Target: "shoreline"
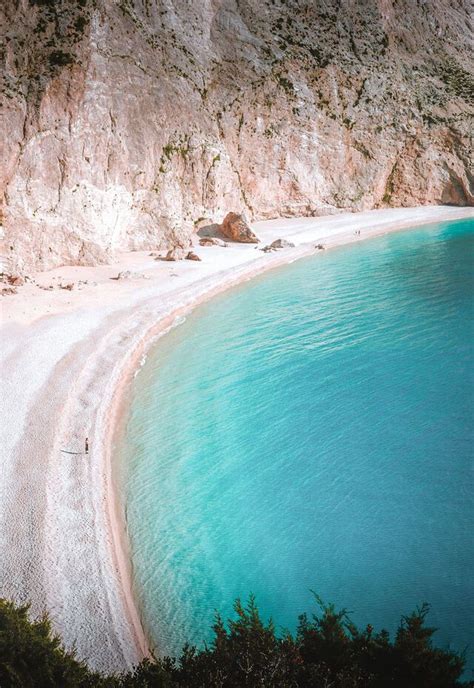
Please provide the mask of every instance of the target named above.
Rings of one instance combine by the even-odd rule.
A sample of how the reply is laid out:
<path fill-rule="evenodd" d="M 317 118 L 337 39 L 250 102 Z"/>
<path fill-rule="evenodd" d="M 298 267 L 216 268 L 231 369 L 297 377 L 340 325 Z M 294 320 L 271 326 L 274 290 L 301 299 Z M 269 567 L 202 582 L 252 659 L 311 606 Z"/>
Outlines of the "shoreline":
<path fill-rule="evenodd" d="M 150 652 L 133 591 L 133 576 L 124 512 L 114 480 L 114 446 L 123 426 L 130 383 L 143 355 L 159 336 L 163 336 L 177 320 L 208 299 L 259 274 L 315 253 L 315 241 L 330 248 L 417 226 L 474 217 L 474 209 L 428 206 L 311 218 L 271 220 L 252 224 L 263 246 L 277 238 L 287 238 L 297 246 L 268 254 L 256 253 L 254 245 L 232 244 L 229 248 L 211 247 L 193 249 L 203 258 L 202 264 L 155 262 L 143 252 L 128 254 L 117 264 L 92 268 L 59 268 L 37 277 L 45 283 L 59 276 L 98 275 L 103 279 L 100 297 L 94 300 L 93 286 L 80 292 L 39 291 L 30 285 L 2 303 L 2 322 L 6 335 L 4 373 L 11 373 L 12 392 L 22 388 L 17 381 L 30 383 L 28 399 L 16 400 L 6 411 L 11 426 L 5 447 L 10 448 L 10 462 L 0 494 L 0 517 L 13 527 L 1 539 L 1 548 L 15 546 L 16 523 L 27 503 L 27 524 L 35 529 L 35 536 L 18 545 L 1 572 L 5 584 L 0 594 L 21 601 L 31 596 L 34 614 L 48 608 L 55 628 L 69 645 L 76 644 L 79 657 L 87 659 L 95 669 L 118 670 L 128 668 Z M 149 283 L 140 277 L 126 283 L 109 281 L 112 275 L 132 264 L 150 273 Z M 65 460 L 60 449 L 81 446 L 84 435 L 90 438 L 89 462 Z M 33 361 L 37 375 L 32 384 L 28 379 L 28 367 L 23 371 L 25 349 L 30 367 L 35 348 L 40 357 Z M 27 418 L 48 429 L 50 442 L 46 442 Z M 8 490 L 27 465 L 29 474 L 21 476 L 19 489 Z M 19 574 L 36 557 L 38 561 L 28 568 L 29 576 Z M 78 331 L 68 334 L 73 322 Z M 182 284 L 174 288 L 176 274 Z M 54 337 L 65 337 L 60 346 Z M 31 460 L 36 469 L 30 477 Z M 46 408 L 38 405 L 46 399 Z M 44 371 L 42 357 L 48 364 Z"/>

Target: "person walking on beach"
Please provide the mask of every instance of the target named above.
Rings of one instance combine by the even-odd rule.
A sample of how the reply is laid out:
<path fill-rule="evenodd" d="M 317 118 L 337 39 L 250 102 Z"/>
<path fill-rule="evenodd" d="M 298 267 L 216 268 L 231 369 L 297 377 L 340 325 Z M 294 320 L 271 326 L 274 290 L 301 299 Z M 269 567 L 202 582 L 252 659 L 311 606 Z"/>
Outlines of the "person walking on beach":
<path fill-rule="evenodd" d="M 85 439 L 85 454 L 88 455 L 89 451 L 89 441 L 87 436 Z"/>

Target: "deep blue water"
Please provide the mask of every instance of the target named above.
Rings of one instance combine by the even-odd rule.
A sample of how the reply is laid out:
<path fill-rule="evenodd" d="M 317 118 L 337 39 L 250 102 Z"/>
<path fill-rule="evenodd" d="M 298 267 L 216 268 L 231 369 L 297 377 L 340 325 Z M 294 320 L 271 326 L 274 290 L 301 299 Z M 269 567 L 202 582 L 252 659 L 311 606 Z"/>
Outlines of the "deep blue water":
<path fill-rule="evenodd" d="M 123 455 L 125 499 L 137 593 L 145 620 L 160 651 L 176 652 L 186 639 L 200 644 L 209 638 L 214 609 L 230 615 L 233 598 L 255 593 L 261 611 L 282 626 L 294 630 L 299 612 L 314 610 L 310 588 L 326 601 L 351 609 L 354 622 L 395 631 L 401 616 L 426 600 L 433 605 L 428 621 L 441 629 L 435 636 L 438 645 L 463 649 L 473 638 L 474 598 L 473 500 L 474 392 L 474 222 L 462 221 L 403 232 L 325 252 L 269 273 L 204 304 L 153 348 L 135 381 Z"/>

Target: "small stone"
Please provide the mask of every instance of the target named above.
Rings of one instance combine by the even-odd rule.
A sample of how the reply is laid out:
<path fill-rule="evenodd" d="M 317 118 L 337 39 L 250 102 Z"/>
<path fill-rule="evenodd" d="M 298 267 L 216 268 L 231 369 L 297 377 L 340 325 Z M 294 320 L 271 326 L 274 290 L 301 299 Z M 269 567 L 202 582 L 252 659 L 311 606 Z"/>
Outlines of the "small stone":
<path fill-rule="evenodd" d="M 228 243 L 218 238 L 214 237 L 210 237 L 205 236 L 205 237 L 200 238 L 199 243 L 202 246 L 214 246 L 227 247 Z"/>
<path fill-rule="evenodd" d="M 186 260 L 197 261 L 201 261 L 201 258 L 195 253 L 191 251 L 186 255 Z"/>
<path fill-rule="evenodd" d="M 291 248 L 295 247 L 295 244 L 291 242 L 284 239 L 278 238 L 269 245 L 274 249 Z"/>
<path fill-rule="evenodd" d="M 168 251 L 166 257 L 163 259 L 166 261 L 172 261 L 172 262 L 184 259 L 186 254 L 185 250 L 183 248 L 179 247 L 174 247 Z"/>

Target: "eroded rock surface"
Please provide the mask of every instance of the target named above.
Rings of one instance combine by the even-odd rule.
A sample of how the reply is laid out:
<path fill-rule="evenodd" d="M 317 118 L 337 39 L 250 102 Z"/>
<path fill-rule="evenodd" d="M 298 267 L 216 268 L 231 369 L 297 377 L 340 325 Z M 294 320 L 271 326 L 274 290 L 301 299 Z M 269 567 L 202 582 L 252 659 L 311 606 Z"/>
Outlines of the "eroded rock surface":
<path fill-rule="evenodd" d="M 430 203 L 473 204 L 473 189 L 468 160 L 472 159 L 469 124 L 473 90 L 468 0 L 427 2 L 375 0 L 359 3 L 338 1 L 204 0 L 192 3 L 181 0 L 62 0 L 3 0 L 0 19 L 5 35 L 3 65 L 1 198 L 3 202 L 3 270 L 12 274 L 64 264 L 88 264 L 109 260 L 116 250 L 147 249 L 162 250 L 188 245 L 195 217 L 222 219 L 232 208 L 244 208 L 250 220 L 286 215 L 319 215 L 342 210 Z"/>
<path fill-rule="evenodd" d="M 219 228 L 222 235 L 234 241 L 241 243 L 258 243 L 259 240 L 246 221 L 243 215 L 235 212 L 230 212 L 225 217 Z"/>

